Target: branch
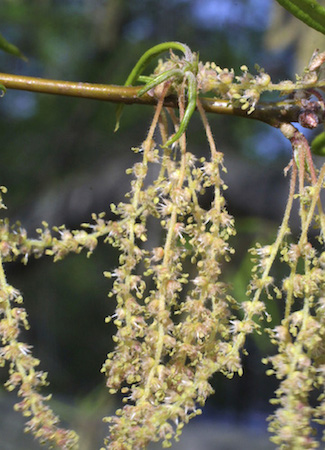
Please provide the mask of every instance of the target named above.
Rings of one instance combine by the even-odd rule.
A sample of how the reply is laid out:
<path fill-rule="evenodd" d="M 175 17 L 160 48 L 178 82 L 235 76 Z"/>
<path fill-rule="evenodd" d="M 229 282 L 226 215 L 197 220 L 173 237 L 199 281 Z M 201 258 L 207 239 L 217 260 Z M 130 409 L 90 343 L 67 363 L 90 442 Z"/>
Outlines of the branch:
<path fill-rule="evenodd" d="M 138 98 L 137 94 L 141 87 L 98 84 L 52 80 L 18 75 L 0 73 L 0 83 L 8 89 L 14 89 L 34 92 L 69 96 L 107 101 L 117 103 L 152 105 L 156 105 L 159 99 L 147 93 Z M 249 115 L 247 111 L 233 107 L 227 100 L 205 97 L 200 99 L 202 105 L 205 111 L 209 113 L 223 114 L 244 117 L 262 121 L 276 127 L 280 126 L 280 123 L 297 122 L 301 109 L 294 100 L 287 100 L 275 102 L 262 102 L 256 105 L 255 110 Z M 167 96 L 163 105 L 170 107 L 178 108 L 177 100 L 175 96 Z"/>

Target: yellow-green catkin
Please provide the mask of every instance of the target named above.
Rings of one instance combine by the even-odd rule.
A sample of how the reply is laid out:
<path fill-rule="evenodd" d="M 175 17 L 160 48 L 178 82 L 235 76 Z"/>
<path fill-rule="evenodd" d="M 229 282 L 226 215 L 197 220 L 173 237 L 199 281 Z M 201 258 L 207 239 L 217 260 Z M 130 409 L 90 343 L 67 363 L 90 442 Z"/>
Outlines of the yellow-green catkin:
<path fill-rule="evenodd" d="M 108 354 L 102 368 L 110 394 L 121 392 L 125 406 L 117 410 L 115 416 L 103 419 L 109 424 L 109 435 L 105 441 L 105 448 L 113 450 L 133 450 L 145 448 L 150 441 L 161 441 L 164 447 L 169 447 L 173 438 L 177 439 L 185 423 L 202 412 L 200 408 L 213 391 L 209 380 L 216 371 L 230 377 L 242 374 L 241 358 L 247 333 L 261 332 L 260 318 L 269 318 L 264 299 L 283 302 L 284 318 L 268 332 L 277 353 L 263 361 L 272 365 L 266 372 L 277 377 L 279 386 L 272 401 L 277 408 L 269 419 L 273 442 L 281 449 L 311 449 L 320 446 L 314 434 L 314 423 L 325 425 L 325 255 L 324 246 L 325 222 L 320 196 L 324 184 L 325 166 L 316 172 L 306 139 L 292 124 L 276 124 L 293 146 L 293 158 L 286 171 L 291 170 L 290 190 L 282 224 L 274 243 L 252 249 L 255 264 L 246 300 L 238 304 L 222 280 L 223 263 L 229 261 L 233 251 L 229 241 L 235 233 L 233 218 L 227 212 L 222 178 L 223 156 L 216 148 L 198 93 L 208 92 L 249 114 L 253 113 L 263 92 L 272 90 L 288 93 L 306 110 L 298 117 L 302 125 L 313 128 L 323 116 L 324 105 L 315 83 L 321 82 L 324 53 L 316 52 L 303 76 L 294 83 L 289 81 L 272 84 L 268 74 L 259 68 L 254 76 L 242 65 L 240 76 L 211 62 L 204 64 L 171 54 L 167 61 L 159 63 L 151 81 L 156 77 L 164 82 L 153 84 L 153 93 L 159 100 L 147 137 L 140 147 L 134 149 L 139 155 L 139 161 L 127 171 L 132 178 L 128 200 L 110 207 L 117 220 L 105 221 L 104 214 L 92 215 L 92 223 L 82 224 L 79 230 L 70 231 L 63 226 L 50 230 L 45 221 L 37 231 L 38 239 L 30 239 L 19 224 L 12 226 L 6 218 L 0 221 L 0 365 L 9 365 L 9 379 L 5 386 L 10 390 L 17 389 L 21 400 L 16 406 L 28 419 L 26 426 L 42 443 L 66 449 L 77 447 L 76 433 L 57 427 L 58 419 L 46 405 L 48 398 L 41 395 L 38 389 L 47 384 L 46 374 L 36 369 L 40 362 L 31 355 L 30 347 L 19 341 L 20 328 L 28 328 L 27 315 L 22 305 L 22 296 L 5 279 L 4 264 L 20 258 L 25 265 L 30 255 L 37 257 L 48 255 L 56 261 L 85 249 L 92 254 L 100 237 L 120 251 L 118 268 L 104 275 L 114 281 L 109 296 L 116 300 L 116 311 L 107 321 L 113 320 L 117 330 L 113 338 L 115 349 Z M 211 154 L 207 159 L 199 159 L 188 150 L 184 132 L 195 105 L 200 112 Z M 179 102 L 180 116 L 167 108 L 175 128 L 175 134 L 168 138 L 166 114 L 162 109 L 164 97 L 175 93 Z M 289 221 L 294 200 L 299 202 L 301 233 L 297 240 L 292 239 Z M 271 271 L 277 258 L 288 268 L 286 278 L 278 283 Z M 208 208 L 202 208 L 202 197 L 208 189 L 214 198 Z M 1 198 L 6 189 L 0 186 L 0 208 L 5 208 Z M 310 104 L 310 92 L 317 98 Z M 162 74 L 170 73 L 170 80 Z"/>
<path fill-rule="evenodd" d="M 274 245 L 258 246 L 252 250 L 256 264 L 252 281 L 248 293 L 254 293 L 254 301 L 259 300 L 264 290 L 269 298 L 284 302 L 284 316 L 281 322 L 268 331 L 272 342 L 276 347 L 276 354 L 263 360 L 264 364 L 271 363 L 271 368 L 267 370 L 267 375 L 274 375 L 279 381 L 279 386 L 271 403 L 275 405 L 275 410 L 269 419 L 269 430 L 272 434 L 271 440 L 281 449 L 311 449 L 319 447 L 319 439 L 315 431 L 316 423 L 325 425 L 324 402 L 325 334 L 324 330 L 325 316 L 324 300 L 325 286 L 325 254 L 322 250 L 324 242 L 324 218 L 320 198 L 320 194 L 324 186 L 325 166 L 317 173 L 313 166 L 308 143 L 296 129 L 291 139 L 294 151 L 304 152 L 300 157 L 303 163 L 298 167 L 293 157 L 292 163 L 291 184 L 288 202 L 283 222 Z M 292 237 L 289 226 L 292 205 L 294 200 L 298 202 L 301 225 L 301 232 L 296 242 Z M 287 276 L 276 286 L 276 281 L 270 274 L 273 263 L 278 257 L 287 267 Z M 296 192 L 297 173 L 299 175 L 298 192 Z"/>
<path fill-rule="evenodd" d="M 220 278 L 223 263 L 229 260 L 233 251 L 228 240 L 235 232 L 233 219 L 226 210 L 223 194 L 224 185 L 220 175 L 223 168 L 223 153 L 213 151 L 210 160 L 200 159 L 187 150 L 184 135 L 173 149 L 161 149 L 149 135 L 142 146 L 143 158 L 129 171 L 133 177 L 127 202 L 111 207 L 118 217 L 111 225 L 108 242 L 120 250 L 119 267 L 105 275 L 113 279 L 113 287 L 110 295 L 116 297 L 117 305 L 115 314 L 111 318 L 118 329 L 114 338 L 117 347 L 108 355 L 102 369 L 107 377 L 107 385 L 111 393 L 122 391 L 126 405 L 117 411 L 115 416 L 104 419 L 110 423 L 110 433 L 104 445 L 110 449 L 142 449 L 151 441 L 161 440 L 164 447 L 170 446 L 170 440 L 179 436 L 185 423 L 201 412 L 200 408 L 213 391 L 208 379 L 218 371 L 230 377 L 242 371 L 240 355 L 244 342 L 243 336 L 254 328 L 254 322 L 247 320 L 245 329 L 240 326 L 235 314 L 238 304 L 227 292 L 228 287 Z M 150 250 L 145 241 L 152 242 L 148 226 L 149 219 L 160 226 L 160 243 Z M 210 208 L 204 209 L 199 202 L 206 189 L 212 189 L 214 197 Z M 153 173 L 158 174 L 152 182 Z"/>
<path fill-rule="evenodd" d="M 47 374 L 37 369 L 40 361 L 31 355 L 31 346 L 20 341 L 19 337 L 21 329 L 28 329 L 27 313 L 22 306 L 23 299 L 19 291 L 7 283 L 3 263 L 3 258 L 9 256 L 13 252 L 19 239 L 18 232 L 12 244 L 8 238 L 10 234 L 7 222 L 2 222 L 0 229 L 0 336 L 1 341 L 0 354 L 0 367 L 9 366 L 9 378 L 4 386 L 10 391 L 18 390 L 19 403 L 15 404 L 14 409 L 21 412 L 27 419 L 24 430 L 31 433 L 38 439 L 40 443 L 65 449 L 76 448 L 78 437 L 74 431 L 58 427 L 59 419 L 52 411 L 47 403 L 51 396 L 43 396 L 38 390 L 48 384 L 46 378 Z M 0 209 L 5 207 L 0 196 Z M 23 239 L 24 232 L 21 232 L 21 239 Z M 0 192 L 6 192 L 3 187 Z"/>

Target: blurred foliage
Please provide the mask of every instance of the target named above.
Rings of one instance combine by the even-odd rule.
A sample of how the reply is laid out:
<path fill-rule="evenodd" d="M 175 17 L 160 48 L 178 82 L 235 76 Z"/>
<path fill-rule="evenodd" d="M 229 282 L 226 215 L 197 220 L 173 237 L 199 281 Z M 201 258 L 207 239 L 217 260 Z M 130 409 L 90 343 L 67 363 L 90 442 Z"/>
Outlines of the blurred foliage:
<path fill-rule="evenodd" d="M 293 70 L 297 73 L 301 73 L 309 60 L 313 52 L 317 48 L 323 50 L 325 43 L 325 36 L 302 22 L 288 12 L 281 6 L 273 2 L 272 9 L 272 18 L 271 25 L 266 35 L 266 48 L 275 51 L 286 51 L 287 56 L 291 59 Z M 318 4 L 325 7 L 325 0 L 318 0 Z M 290 54 L 295 56 L 292 60 L 290 56 Z"/>
<path fill-rule="evenodd" d="M 6 40 L 4 36 L 0 33 L 0 48 L 1 50 L 13 55 L 20 57 L 25 60 L 27 60 L 26 59 L 19 49 L 14 45 Z"/>

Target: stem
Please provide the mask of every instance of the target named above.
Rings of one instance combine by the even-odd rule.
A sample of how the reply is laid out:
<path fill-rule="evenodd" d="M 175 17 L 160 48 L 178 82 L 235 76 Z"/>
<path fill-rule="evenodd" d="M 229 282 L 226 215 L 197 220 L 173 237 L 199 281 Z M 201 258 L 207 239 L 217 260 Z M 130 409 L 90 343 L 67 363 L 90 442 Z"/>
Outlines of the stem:
<path fill-rule="evenodd" d="M 0 73 L 0 83 L 8 89 L 13 89 L 33 92 L 93 99 L 118 103 L 132 104 L 155 105 L 158 103 L 158 99 L 148 94 L 138 97 L 138 92 L 143 87 L 122 86 L 77 82 L 63 81 Z M 203 108 L 206 112 L 211 113 L 236 116 L 259 120 L 274 126 L 278 127 L 280 123 L 287 122 L 297 122 L 301 109 L 293 100 L 278 101 L 278 102 L 259 103 L 251 114 L 239 108 L 235 108 L 226 100 L 205 97 L 200 99 Z M 164 106 L 178 108 L 177 98 L 174 96 L 169 96 L 164 99 Z"/>
<path fill-rule="evenodd" d="M 131 243 L 131 248 L 133 253 L 135 246 L 135 236 L 134 229 L 137 217 L 136 212 L 139 206 L 141 190 L 148 171 L 148 154 L 152 145 L 153 140 L 153 136 L 158 123 L 159 118 L 163 105 L 163 100 L 169 86 L 165 86 L 160 99 L 153 118 L 147 137 L 143 144 L 143 148 L 144 152 L 143 157 L 143 166 L 146 168 L 143 174 L 137 178 L 136 183 L 134 187 L 134 194 L 132 204 L 134 215 L 129 218 L 129 239 Z M 132 327 L 131 320 L 132 316 L 131 312 L 127 308 L 126 315 L 126 323 Z M 127 292 L 131 292 L 130 280 L 126 280 L 127 288 Z"/>
<path fill-rule="evenodd" d="M 306 158 L 308 166 L 310 171 L 313 186 L 317 184 L 317 178 L 316 171 L 314 166 L 310 147 L 307 141 L 306 154 Z M 317 205 L 319 214 L 321 231 L 323 236 L 325 236 L 325 219 L 323 210 L 321 200 L 319 197 L 317 200 Z"/>
<path fill-rule="evenodd" d="M 197 105 L 205 130 L 210 149 L 211 155 L 211 161 L 212 161 L 216 158 L 218 153 L 211 129 L 204 110 L 202 106 L 201 102 L 198 98 L 197 103 Z M 215 185 L 214 198 L 214 206 L 219 213 L 221 213 L 220 190 L 220 185 Z M 218 179 L 219 177 L 219 172 L 218 170 Z M 218 226 L 219 228 L 219 224 L 218 222 Z"/>
<path fill-rule="evenodd" d="M 293 203 L 295 190 L 297 171 L 297 166 L 293 162 L 292 173 L 290 183 L 289 194 L 287 204 L 285 210 L 284 215 L 276 240 L 272 246 L 272 250 L 269 256 L 267 264 L 265 266 L 264 272 L 260 278 L 262 287 L 264 285 L 267 278 L 272 267 L 274 261 L 278 253 L 279 249 L 284 237 L 288 230 L 288 225 Z M 259 300 L 263 287 L 257 289 L 253 298 L 253 302 L 257 302 Z"/>
<path fill-rule="evenodd" d="M 201 102 L 198 98 L 197 101 L 197 107 L 199 111 L 205 130 L 211 153 L 212 158 L 215 158 L 217 155 L 217 151 L 216 146 L 209 123 L 205 114 L 205 112 Z"/>
<path fill-rule="evenodd" d="M 164 347 L 165 328 L 162 322 L 158 322 L 158 336 L 155 353 L 155 363 L 151 369 L 147 378 L 146 384 L 141 401 L 142 402 L 146 401 L 150 393 L 151 382 L 161 361 Z M 167 269 L 172 264 L 171 257 L 171 249 L 172 243 L 175 238 L 175 231 L 174 231 L 177 220 L 177 205 L 174 203 L 172 211 L 164 248 L 164 256 L 162 266 Z M 185 133 L 179 138 L 181 150 L 181 156 L 180 175 L 177 184 L 177 188 L 181 188 L 184 182 L 184 178 L 186 169 L 186 140 Z M 166 308 L 166 298 L 168 300 L 166 279 L 161 284 L 159 291 L 159 311 L 162 313 Z M 184 93 L 179 96 L 180 121 L 183 119 L 184 113 Z"/>
<path fill-rule="evenodd" d="M 317 182 L 314 186 L 315 190 L 313 193 L 313 196 L 311 204 L 309 206 L 308 213 L 306 216 L 305 221 L 302 226 L 302 230 L 300 238 L 298 246 L 299 245 L 303 245 L 307 240 L 307 236 L 308 230 L 313 219 L 315 207 L 319 200 L 320 191 L 321 191 L 323 185 L 323 181 L 325 176 L 325 166 L 324 164 L 320 172 Z"/>

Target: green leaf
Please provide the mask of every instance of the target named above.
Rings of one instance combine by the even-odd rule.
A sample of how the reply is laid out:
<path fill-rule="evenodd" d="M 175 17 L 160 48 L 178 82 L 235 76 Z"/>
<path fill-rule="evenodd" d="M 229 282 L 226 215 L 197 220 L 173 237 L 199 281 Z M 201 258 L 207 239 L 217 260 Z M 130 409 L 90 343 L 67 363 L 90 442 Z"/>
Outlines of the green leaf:
<path fill-rule="evenodd" d="M 314 154 L 318 155 L 325 156 L 325 132 L 322 132 L 314 138 L 311 144 L 311 149 Z"/>
<path fill-rule="evenodd" d="M 6 52 L 19 57 L 23 59 L 23 60 L 27 60 L 27 59 L 17 47 L 6 40 L 0 32 L 0 49 Z"/>
<path fill-rule="evenodd" d="M 189 47 L 185 44 L 175 41 L 170 42 L 165 42 L 157 45 L 151 48 L 143 54 L 134 67 L 128 77 L 124 85 L 127 86 L 131 85 L 140 78 L 139 77 L 145 68 L 152 59 L 162 53 L 169 50 L 177 50 L 181 51 L 189 62 L 193 62 L 193 55 Z M 119 104 L 116 110 L 116 123 L 114 131 L 115 133 L 119 128 L 120 120 L 122 113 L 123 108 L 124 104 Z"/>
<path fill-rule="evenodd" d="M 276 0 L 278 3 L 299 19 L 305 23 L 312 28 L 313 28 L 325 35 L 325 7 L 321 6 L 316 0 Z"/>

